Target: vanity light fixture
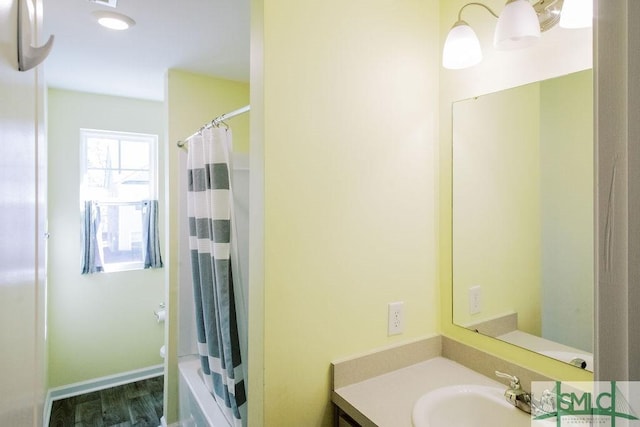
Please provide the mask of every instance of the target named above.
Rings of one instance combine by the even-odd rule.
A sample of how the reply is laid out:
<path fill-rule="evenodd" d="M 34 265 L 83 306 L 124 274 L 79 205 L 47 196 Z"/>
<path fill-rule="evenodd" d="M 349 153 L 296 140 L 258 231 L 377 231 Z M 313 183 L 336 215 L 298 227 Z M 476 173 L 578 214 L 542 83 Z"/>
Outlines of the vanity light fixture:
<path fill-rule="evenodd" d="M 577 3 L 576 10 L 592 9 L 592 0 L 539 0 L 533 4 L 526 0 L 507 0 L 504 9 L 499 16 L 486 5 L 476 2 L 467 3 L 459 10 L 458 19 L 449 32 L 445 41 L 442 58 L 443 67 L 449 69 L 461 69 L 470 67 L 479 63 L 482 59 L 480 43 L 473 29 L 461 18 L 462 12 L 467 6 L 481 6 L 498 19 L 494 34 L 494 47 L 499 50 L 511 50 L 529 47 L 539 40 L 541 33 L 555 26 L 562 18 L 568 3 Z M 566 13 L 575 16 L 573 12 L 566 11 Z M 588 15 L 589 25 L 592 15 Z"/>
<path fill-rule="evenodd" d="M 499 17 L 489 7 L 481 3 L 472 2 L 464 5 L 458 12 L 458 19 L 449 32 L 445 41 L 442 59 L 443 67 L 450 69 L 461 69 L 470 67 L 479 63 L 483 57 L 479 40 L 476 34 L 466 21 L 462 20 L 461 16 L 464 9 L 468 6 L 474 5 L 483 7 L 496 18 Z"/>
<path fill-rule="evenodd" d="M 539 39 L 541 34 L 539 21 L 535 10 L 528 0 L 508 0 L 503 10 L 498 19 L 494 34 L 494 47 L 499 50 L 508 50 L 524 48 L 532 45 Z"/>
<path fill-rule="evenodd" d="M 499 16 L 489 7 L 481 3 L 473 2 L 465 4 L 458 13 L 458 20 L 447 35 L 443 51 L 443 67 L 450 69 L 461 69 L 470 67 L 480 62 L 482 58 L 480 43 L 474 31 L 466 22 L 461 19 L 462 11 L 468 6 L 479 6 L 485 9 L 498 20 L 494 35 L 494 47 L 501 50 L 507 50 L 527 47 L 534 43 L 540 36 L 540 26 L 536 12 L 532 5 L 526 0 L 508 0 L 503 11 Z"/>
<path fill-rule="evenodd" d="M 93 12 L 93 14 L 96 18 L 99 24 L 107 28 L 115 30 L 125 30 L 136 24 L 135 21 L 129 17 L 125 15 L 114 12 L 101 10 Z"/>

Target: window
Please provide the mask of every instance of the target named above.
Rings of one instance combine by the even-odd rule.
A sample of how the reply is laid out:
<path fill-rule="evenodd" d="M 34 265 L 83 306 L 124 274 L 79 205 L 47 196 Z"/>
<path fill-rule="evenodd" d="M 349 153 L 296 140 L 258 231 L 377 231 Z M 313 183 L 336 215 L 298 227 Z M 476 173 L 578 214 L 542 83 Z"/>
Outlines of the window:
<path fill-rule="evenodd" d="M 145 264 L 145 228 L 149 228 L 145 222 L 151 202 L 157 199 L 157 158 L 156 149 L 158 141 L 157 135 L 138 134 L 108 131 L 81 129 L 81 196 L 86 216 L 93 209 L 94 233 L 90 235 L 85 227 L 84 235 L 85 241 L 92 240 L 85 250 L 98 258 L 95 262 L 100 266 L 96 271 L 118 271 L 143 268 Z"/>

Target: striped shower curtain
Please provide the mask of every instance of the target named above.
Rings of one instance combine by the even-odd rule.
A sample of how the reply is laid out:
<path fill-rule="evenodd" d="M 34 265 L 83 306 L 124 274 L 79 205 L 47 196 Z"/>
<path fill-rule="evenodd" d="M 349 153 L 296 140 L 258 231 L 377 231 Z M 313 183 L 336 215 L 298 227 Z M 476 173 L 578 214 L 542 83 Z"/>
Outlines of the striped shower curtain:
<path fill-rule="evenodd" d="M 230 156 L 231 134 L 228 129 L 212 127 L 189 139 L 187 164 L 189 237 L 199 353 L 205 382 L 233 427 L 243 425 L 243 416 L 246 412 L 246 394 L 241 362 L 231 263 L 232 215 L 232 197 L 230 185 Z"/>

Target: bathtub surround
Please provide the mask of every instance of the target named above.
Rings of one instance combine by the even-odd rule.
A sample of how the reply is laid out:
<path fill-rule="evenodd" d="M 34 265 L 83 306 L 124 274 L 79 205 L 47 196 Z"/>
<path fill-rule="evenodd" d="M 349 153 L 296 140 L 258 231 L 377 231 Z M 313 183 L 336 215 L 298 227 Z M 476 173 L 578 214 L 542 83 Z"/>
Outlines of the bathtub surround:
<path fill-rule="evenodd" d="M 229 423 L 220 406 L 212 395 L 203 381 L 200 373 L 201 367 L 200 360 L 193 356 L 182 356 L 179 361 L 179 395 L 180 399 L 179 406 L 179 412 L 181 416 L 181 422 L 185 423 L 193 422 L 198 426 L 228 427 Z"/>

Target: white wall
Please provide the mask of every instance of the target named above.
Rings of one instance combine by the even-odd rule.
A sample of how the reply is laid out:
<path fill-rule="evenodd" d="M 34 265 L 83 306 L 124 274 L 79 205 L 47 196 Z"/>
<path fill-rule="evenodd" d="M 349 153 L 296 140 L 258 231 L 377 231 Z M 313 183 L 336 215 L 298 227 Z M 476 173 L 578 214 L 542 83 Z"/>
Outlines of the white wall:
<path fill-rule="evenodd" d="M 44 268 L 45 232 L 44 228 L 45 208 L 45 148 L 43 128 L 44 120 L 42 74 L 40 69 L 23 72 L 17 72 L 16 43 L 17 2 L 0 2 L 0 362 L 0 426 L 42 426 L 42 403 L 44 392 L 44 297 L 45 285 Z M 39 11 L 42 2 L 36 1 Z"/>
<path fill-rule="evenodd" d="M 80 128 L 98 129 L 159 135 L 158 150 L 158 188 L 160 206 L 159 221 L 162 226 L 167 218 L 164 203 L 164 129 L 163 106 L 161 102 L 101 95 L 50 88 L 48 105 L 49 179 L 49 268 L 48 317 L 50 334 L 49 347 L 49 387 L 56 387 L 162 364 L 159 351 L 164 342 L 164 324 L 158 324 L 153 314 L 164 300 L 164 269 L 148 269 L 86 275 L 80 275 L 81 245 L 80 187 Z M 160 226 L 161 251 L 164 258 L 169 242 L 165 239 L 164 228 Z"/>

